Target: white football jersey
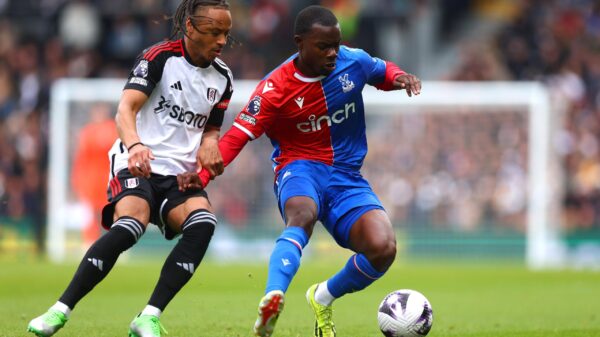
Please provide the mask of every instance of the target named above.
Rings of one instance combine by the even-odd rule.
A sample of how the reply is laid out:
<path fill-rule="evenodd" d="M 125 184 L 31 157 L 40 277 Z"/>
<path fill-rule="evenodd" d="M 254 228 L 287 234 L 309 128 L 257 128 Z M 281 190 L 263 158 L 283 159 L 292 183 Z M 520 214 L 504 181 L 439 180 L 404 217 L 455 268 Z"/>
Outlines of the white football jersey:
<path fill-rule="evenodd" d="M 138 113 L 136 119 L 137 132 L 142 143 L 152 150 L 155 159 L 150 161 L 152 174 L 173 175 L 197 170 L 196 155 L 199 148 L 204 128 L 207 124 L 220 127 L 232 93 L 232 75 L 225 63 L 216 58 L 209 67 L 203 68 L 194 66 L 185 51 L 183 39 L 175 41 L 168 41 L 153 46 L 143 51 L 138 57 L 134 68 L 129 76 L 125 89 L 135 89 L 146 93 L 149 97 Z M 118 138 L 109 153 L 111 163 L 110 178 L 114 177 L 117 172 L 128 167 L 128 150 Z"/>

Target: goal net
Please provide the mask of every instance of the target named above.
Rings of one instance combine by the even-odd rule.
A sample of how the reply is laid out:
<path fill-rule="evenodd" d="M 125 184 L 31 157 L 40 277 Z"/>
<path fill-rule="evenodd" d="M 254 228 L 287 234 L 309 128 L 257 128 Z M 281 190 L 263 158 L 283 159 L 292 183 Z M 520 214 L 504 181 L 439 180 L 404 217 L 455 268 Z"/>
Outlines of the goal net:
<path fill-rule="evenodd" d="M 399 256 L 409 258 L 511 258 L 524 259 L 533 268 L 557 266 L 564 262 L 566 253 L 557 214 L 562 202 L 560 166 L 550 144 L 559 119 L 546 88 L 536 83 L 491 82 L 485 83 L 425 82 L 421 96 L 408 98 L 404 92 L 381 92 L 369 87 L 364 92 L 367 119 L 369 151 L 362 171 L 383 203 L 397 232 Z M 49 256 L 59 262 L 86 245 L 83 233 L 97 216 L 92 206 L 77 193 L 75 163 L 82 163 L 85 173 L 86 157 L 77 159 L 83 129 L 92 123 L 99 105 L 113 115 L 124 83 L 123 79 L 83 80 L 60 80 L 51 88 L 50 153 L 47 244 Z M 232 259 L 250 256 L 267 256 L 282 226 L 272 188 L 273 176 L 269 158 L 271 147 L 265 136 L 250 143 L 226 171 L 209 186 L 208 193 L 220 223 L 209 251 L 215 256 Z M 256 81 L 236 81 L 234 95 L 223 126 L 223 133 L 230 127 L 232 119 L 248 100 Z M 145 254 L 170 244 L 160 238 L 156 230 L 149 230 L 136 249 Z M 104 180 L 83 175 L 83 179 L 95 179 L 106 185 L 109 171 L 107 166 Z"/>

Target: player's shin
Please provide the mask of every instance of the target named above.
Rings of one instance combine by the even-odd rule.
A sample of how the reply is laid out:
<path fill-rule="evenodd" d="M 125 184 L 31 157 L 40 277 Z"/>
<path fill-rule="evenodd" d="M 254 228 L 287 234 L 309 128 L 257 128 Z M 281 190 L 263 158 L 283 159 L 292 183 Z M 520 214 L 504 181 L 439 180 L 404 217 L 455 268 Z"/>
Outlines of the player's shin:
<path fill-rule="evenodd" d="M 133 246 L 145 231 L 145 227 L 137 220 L 131 217 L 121 217 L 112 225 L 110 230 L 94 243 L 89 249 L 82 260 L 71 282 L 59 300 L 71 309 L 109 273 L 121 253 Z"/>
<path fill-rule="evenodd" d="M 346 294 L 364 289 L 382 276 L 383 276 L 386 270 L 381 272 L 375 269 L 366 257 L 362 254 L 355 254 L 348 260 L 344 268 L 326 282 L 327 289 L 334 298 L 338 298 Z"/>
<path fill-rule="evenodd" d="M 160 277 L 148 304 L 161 310 L 165 310 L 164 309 L 182 287 L 190 280 L 205 254 L 213 234 L 217 222 L 215 216 L 206 210 L 202 209 L 191 212 L 182 225 L 182 236 L 167 258 L 162 269 Z"/>
<path fill-rule="evenodd" d="M 276 244 L 270 258 L 267 284 L 265 293 L 275 290 L 280 290 L 285 293 L 298 269 L 299 268 L 302 251 L 308 241 L 308 236 L 302 227 L 287 227 L 276 241 Z"/>

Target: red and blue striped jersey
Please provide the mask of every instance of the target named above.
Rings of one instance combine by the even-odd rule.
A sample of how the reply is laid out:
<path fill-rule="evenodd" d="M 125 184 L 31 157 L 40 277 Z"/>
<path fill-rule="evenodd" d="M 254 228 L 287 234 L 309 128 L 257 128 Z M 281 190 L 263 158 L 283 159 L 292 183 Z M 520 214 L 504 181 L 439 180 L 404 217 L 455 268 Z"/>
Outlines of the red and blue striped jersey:
<path fill-rule="evenodd" d="M 246 106 L 236 117 L 234 125 L 252 139 L 258 138 L 264 133 L 269 137 L 274 147 L 272 158 L 276 172 L 291 161 L 300 159 L 313 160 L 344 169 L 357 170 L 361 168 L 367 149 L 365 114 L 362 93 L 364 86 L 368 84 L 387 90 L 381 86 L 392 71 L 401 72 L 394 64 L 371 56 L 363 50 L 340 46 L 335 70 L 326 77 L 308 78 L 302 75 L 293 63 L 297 55 L 293 56 L 273 71 L 259 83 Z"/>

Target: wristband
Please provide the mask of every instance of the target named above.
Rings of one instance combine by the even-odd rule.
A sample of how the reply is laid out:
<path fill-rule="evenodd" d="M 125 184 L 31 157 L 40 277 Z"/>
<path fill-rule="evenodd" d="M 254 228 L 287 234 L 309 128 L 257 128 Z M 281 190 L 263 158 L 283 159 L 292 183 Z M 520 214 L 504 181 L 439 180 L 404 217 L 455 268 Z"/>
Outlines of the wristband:
<path fill-rule="evenodd" d="M 127 150 L 130 151 L 134 146 L 139 145 L 145 145 L 141 142 L 136 142 L 131 145 L 127 147 Z"/>

